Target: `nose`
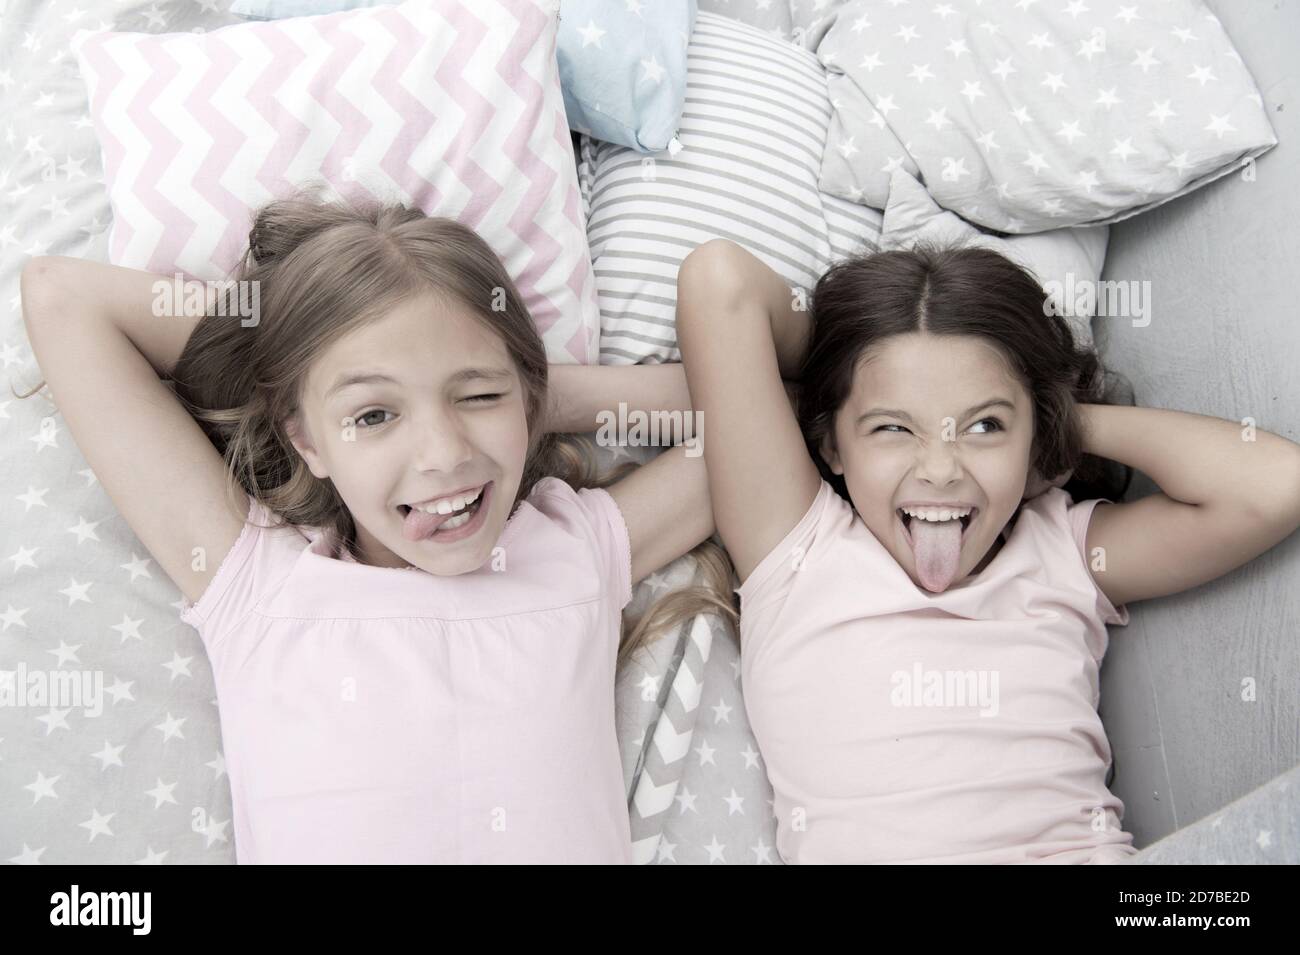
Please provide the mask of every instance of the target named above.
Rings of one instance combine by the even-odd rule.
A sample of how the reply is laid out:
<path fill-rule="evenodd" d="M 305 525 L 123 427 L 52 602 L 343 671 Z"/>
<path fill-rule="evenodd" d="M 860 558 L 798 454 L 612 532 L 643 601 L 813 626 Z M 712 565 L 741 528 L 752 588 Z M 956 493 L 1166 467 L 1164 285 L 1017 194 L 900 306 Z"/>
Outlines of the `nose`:
<path fill-rule="evenodd" d="M 461 417 L 449 408 L 434 408 L 425 413 L 411 430 L 413 467 L 419 471 L 454 472 L 472 459 L 472 448 Z"/>
<path fill-rule="evenodd" d="M 921 481 L 937 488 L 946 488 L 958 482 L 962 476 L 962 469 L 957 450 L 957 442 L 940 440 L 927 441 L 919 448 L 917 461 L 914 468 L 915 476 Z"/>

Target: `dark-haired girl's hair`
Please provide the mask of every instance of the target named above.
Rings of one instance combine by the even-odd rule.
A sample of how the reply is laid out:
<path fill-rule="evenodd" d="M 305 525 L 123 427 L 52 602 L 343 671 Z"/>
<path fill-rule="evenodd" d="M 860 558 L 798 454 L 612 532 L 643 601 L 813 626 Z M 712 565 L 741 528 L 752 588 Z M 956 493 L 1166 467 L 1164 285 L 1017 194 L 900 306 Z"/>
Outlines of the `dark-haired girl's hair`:
<path fill-rule="evenodd" d="M 1132 477 L 1129 467 L 1082 452 L 1081 421 L 1075 403 L 1133 404 L 1132 390 L 1122 378 L 1106 371 L 1093 349 L 1079 346 L 1068 322 L 1050 307 L 1048 295 L 1029 272 L 999 253 L 984 248 L 923 246 L 856 257 L 835 265 L 822 276 L 811 295 L 812 338 L 800 371 L 798 416 L 809 450 L 821 473 L 843 498 L 850 499 L 842 476 L 832 474 L 818 450 L 825 440 L 834 445 L 834 417 L 849 397 L 856 369 L 868 350 L 897 335 L 912 333 L 976 336 L 995 346 L 1032 399 L 1035 429 L 1030 463 L 1047 481 L 1074 470 L 1064 488 L 1076 500 L 1096 498 L 1121 499 Z"/>

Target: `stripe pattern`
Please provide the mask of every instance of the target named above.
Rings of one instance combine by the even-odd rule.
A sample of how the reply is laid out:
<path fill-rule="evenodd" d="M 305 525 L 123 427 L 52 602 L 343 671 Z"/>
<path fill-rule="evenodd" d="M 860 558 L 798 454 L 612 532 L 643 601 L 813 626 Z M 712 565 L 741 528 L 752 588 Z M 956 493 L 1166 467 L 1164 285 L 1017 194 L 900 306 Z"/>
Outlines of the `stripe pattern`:
<path fill-rule="evenodd" d="M 596 359 L 599 318 L 570 138 L 556 64 L 556 0 L 424 0 L 321 16 L 233 25 L 206 33 L 148 34 L 78 31 L 72 42 L 89 94 L 92 118 L 100 141 L 113 215 L 109 254 L 111 263 L 202 280 L 227 277 L 244 252 L 253 209 L 310 181 L 323 182 L 326 197 L 402 203 L 461 221 L 478 231 L 500 256 L 534 317 L 552 362 L 587 363 Z"/>
<path fill-rule="evenodd" d="M 701 11 L 688 48 L 687 92 L 678 137 L 683 149 L 647 155 L 582 136 L 579 169 L 600 310 L 600 362 L 607 364 L 680 361 L 674 328 L 677 268 L 691 249 L 712 238 L 727 238 L 745 247 L 793 285 L 810 291 L 830 264 L 854 254 L 878 250 L 881 212 L 819 192 L 818 181 L 831 118 L 825 71 L 812 53 L 738 21 Z"/>

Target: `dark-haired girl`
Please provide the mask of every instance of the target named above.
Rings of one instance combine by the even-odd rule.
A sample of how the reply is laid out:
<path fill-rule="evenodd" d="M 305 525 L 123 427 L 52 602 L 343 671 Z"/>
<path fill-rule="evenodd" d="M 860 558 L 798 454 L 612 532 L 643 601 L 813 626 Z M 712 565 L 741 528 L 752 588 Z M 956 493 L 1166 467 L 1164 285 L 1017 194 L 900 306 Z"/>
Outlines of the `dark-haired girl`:
<path fill-rule="evenodd" d="M 779 853 L 786 862 L 1123 862 L 1137 851 L 1121 825 L 1123 805 L 1105 786 L 1111 752 L 1098 713 L 1098 673 L 1110 625 L 1128 622 L 1127 603 L 1192 588 L 1243 564 L 1287 537 L 1300 525 L 1300 446 L 1254 427 L 1188 413 L 1108 404 L 1097 358 L 1079 347 L 1034 278 L 997 253 L 979 249 L 921 249 L 877 254 L 841 263 L 821 278 L 804 313 L 781 278 L 734 243 L 715 239 L 692 252 L 679 271 L 678 334 L 692 400 L 709 424 L 703 443 L 715 522 L 739 575 L 744 702 L 774 789 Z M 1120 504 L 1117 464 L 1142 470 L 1161 492 Z M 788 405 L 783 378 L 799 383 L 797 416 Z"/>

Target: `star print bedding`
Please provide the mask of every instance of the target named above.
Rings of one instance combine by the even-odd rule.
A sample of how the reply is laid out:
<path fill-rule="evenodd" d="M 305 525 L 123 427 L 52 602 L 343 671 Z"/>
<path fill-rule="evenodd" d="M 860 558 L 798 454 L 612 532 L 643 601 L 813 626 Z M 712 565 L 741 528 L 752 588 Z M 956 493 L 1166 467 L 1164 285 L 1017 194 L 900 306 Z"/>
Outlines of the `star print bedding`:
<path fill-rule="evenodd" d="M 5 544 L 0 600 L 0 778 L 0 861 L 15 863 L 234 863 L 231 804 L 211 674 L 196 632 L 179 622 L 180 596 L 117 513 L 62 425 L 47 390 L 25 400 L 0 396 L 0 518 Z M 7 384 L 16 393 L 28 392 L 41 378 L 22 326 L 18 275 L 28 257 L 55 253 L 109 261 L 112 209 L 86 89 L 69 42 L 80 29 L 180 33 L 240 23 L 225 11 L 226 0 L 49 4 L 39 0 L 0 0 L 0 199 L 0 285 L 6 306 L 0 312 L 0 348 Z M 636 657 L 620 676 L 617 715 L 629 794 L 651 748 L 640 746 L 664 705 L 658 692 L 673 693 L 675 633 Z M 632 620 L 662 593 L 699 582 L 694 562 L 683 557 L 636 587 L 627 615 Z M 76 681 L 79 706 L 54 706 L 31 689 L 44 680 Z M 602 467 L 625 458 L 648 460 L 654 449 L 598 449 Z"/>
<path fill-rule="evenodd" d="M 928 0 L 858 0 L 834 7 L 805 38 L 827 68 L 835 110 L 819 183 L 824 191 L 884 209 L 892 171 L 901 169 L 922 181 L 938 204 L 987 229 L 1029 234 L 1069 226 L 1116 222 L 1203 186 L 1261 155 L 1277 143 L 1255 82 L 1214 14 L 1199 0 L 1125 4 L 1119 0 L 1027 0 L 990 6 L 965 0 L 934 4 Z"/>
<path fill-rule="evenodd" d="M 84 675 L 88 706 L 57 708 L 34 697 L 0 708 L 0 861 L 15 863 L 234 863 L 231 806 L 211 675 L 196 632 L 179 622 L 180 596 L 135 538 L 70 440 L 46 392 L 23 401 L 0 395 L 0 521 L 5 543 L 0 570 L 0 699 L 15 702 L 21 675 Z M 40 379 L 21 321 L 17 276 L 31 255 L 62 254 L 107 260 L 112 213 L 86 93 L 68 43 L 76 29 L 182 32 L 234 24 L 225 0 L 47 3 L 43 0 L 0 0 L 0 351 L 9 386 L 23 393 Z M 652 863 L 778 863 L 770 785 L 745 716 L 737 645 L 717 618 L 705 614 L 656 640 L 620 673 L 615 702 L 636 859 Z M 1161 861 L 1253 861 L 1250 838 L 1215 847 L 1214 832 L 1277 831 L 1279 818 L 1295 820 L 1295 789 L 1282 780 L 1256 799 L 1235 804 L 1194 843 L 1160 842 Z M 820 0 L 701 0 L 699 9 L 739 17 L 776 37 L 798 40 L 837 5 Z M 639 584 L 627 613 L 631 619 L 662 594 L 699 581 L 698 568 L 683 558 Z M 840 229 L 865 212 L 864 239 L 886 241 L 877 211 L 846 201 Z M 627 454 L 648 461 L 654 449 L 601 450 L 606 465 Z"/>

